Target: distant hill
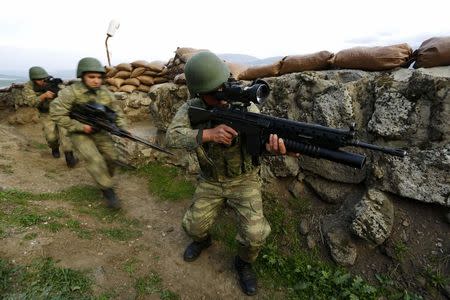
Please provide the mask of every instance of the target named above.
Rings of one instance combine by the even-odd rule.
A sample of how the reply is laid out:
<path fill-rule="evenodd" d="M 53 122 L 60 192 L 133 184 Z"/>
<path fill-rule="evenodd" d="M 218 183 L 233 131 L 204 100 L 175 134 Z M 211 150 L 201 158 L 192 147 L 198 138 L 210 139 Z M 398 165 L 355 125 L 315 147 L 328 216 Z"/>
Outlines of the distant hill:
<path fill-rule="evenodd" d="M 223 59 L 229 62 L 241 64 L 249 66 L 267 65 L 277 61 L 283 58 L 283 56 L 270 57 L 268 58 L 260 59 L 256 57 L 248 55 L 240 54 L 219 54 L 218 56 Z"/>

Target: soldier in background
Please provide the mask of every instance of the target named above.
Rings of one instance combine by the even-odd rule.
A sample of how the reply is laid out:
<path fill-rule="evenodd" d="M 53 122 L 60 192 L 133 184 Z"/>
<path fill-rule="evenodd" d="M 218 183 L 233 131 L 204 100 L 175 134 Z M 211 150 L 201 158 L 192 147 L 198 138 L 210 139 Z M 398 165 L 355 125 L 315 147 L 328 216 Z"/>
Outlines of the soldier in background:
<path fill-rule="evenodd" d="M 52 119 L 60 126 L 66 128 L 73 145 L 81 157 L 87 164 L 86 168 L 91 175 L 100 187 L 107 202 L 107 206 L 111 208 L 120 208 L 120 203 L 115 193 L 113 179 L 114 170 L 118 156 L 111 135 L 107 132 L 103 130 L 95 130 L 91 126 L 70 118 L 70 113 L 74 105 L 95 102 L 109 107 L 116 113 L 117 117 L 116 122 L 120 128 L 125 129 L 126 123 L 123 113 L 114 96 L 103 84 L 105 69 L 96 58 L 87 57 L 80 60 L 77 67 L 77 78 L 81 78 L 81 81 L 70 85 L 59 93 L 58 98 L 53 101 L 50 106 L 50 114 Z"/>
<path fill-rule="evenodd" d="M 194 241 L 186 247 L 184 254 L 184 260 L 189 262 L 196 260 L 203 250 L 211 245 L 212 241 L 209 231 L 219 213 L 223 208 L 225 203 L 233 209 L 238 217 L 239 227 L 237 238 L 238 244 L 238 254 L 235 258 L 234 263 L 242 290 L 248 295 L 255 295 L 257 291 L 257 278 L 252 266 L 270 231 L 270 226 L 263 214 L 259 166 L 246 151 L 245 143 L 234 129 L 224 124 L 213 127 L 209 124 L 202 124 L 193 128 L 189 120 L 188 109 L 192 106 L 206 109 L 227 105 L 226 101 L 218 100 L 214 97 L 214 92 L 220 89 L 224 83 L 228 81 L 230 74 L 228 67 L 214 54 L 210 52 L 200 52 L 192 57 L 185 65 L 185 72 L 187 85 L 192 98 L 178 110 L 167 131 L 166 137 L 168 146 L 196 151 L 201 171 L 199 182 L 196 188 L 192 203 L 183 218 L 182 224 L 185 231 Z M 270 135 L 270 143 L 266 144 L 266 149 L 270 152 L 277 154 L 286 154 L 284 142 L 275 135 Z M 252 112 L 260 112 L 254 103 L 247 109 Z"/>
<path fill-rule="evenodd" d="M 56 125 L 50 118 L 48 113 L 49 111 L 49 104 L 57 95 L 53 92 L 46 89 L 46 81 L 49 76 L 44 68 L 37 66 L 29 68 L 29 81 L 25 84 L 22 92 L 23 98 L 23 105 L 38 108 L 42 122 L 44 135 L 48 145 L 51 149 L 53 158 L 60 158 L 60 152 L 59 148 L 60 146 L 65 155 L 66 164 L 69 168 L 73 168 L 77 164 L 78 160 L 74 157 L 70 140 L 68 139 L 66 130 Z"/>

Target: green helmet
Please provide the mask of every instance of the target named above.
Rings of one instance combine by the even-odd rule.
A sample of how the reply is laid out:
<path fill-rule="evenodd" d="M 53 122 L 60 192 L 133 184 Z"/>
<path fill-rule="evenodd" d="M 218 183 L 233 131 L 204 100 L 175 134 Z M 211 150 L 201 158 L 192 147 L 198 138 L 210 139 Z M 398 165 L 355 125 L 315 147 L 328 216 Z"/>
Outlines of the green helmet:
<path fill-rule="evenodd" d="M 30 80 L 35 80 L 44 79 L 48 77 L 49 77 L 49 75 L 44 68 L 43 68 L 39 66 L 34 66 L 29 69 L 29 76 Z"/>
<path fill-rule="evenodd" d="M 81 59 L 78 63 L 77 70 L 77 78 L 80 78 L 84 72 L 92 72 L 105 73 L 105 68 L 101 65 L 100 61 L 95 58 L 90 57 L 86 57 Z"/>
<path fill-rule="evenodd" d="M 228 80 L 230 75 L 230 71 L 226 64 L 216 55 L 208 51 L 204 51 L 196 54 L 187 61 L 184 71 L 186 79 L 187 86 L 192 96 L 193 95 L 207 93 L 215 90 Z"/>

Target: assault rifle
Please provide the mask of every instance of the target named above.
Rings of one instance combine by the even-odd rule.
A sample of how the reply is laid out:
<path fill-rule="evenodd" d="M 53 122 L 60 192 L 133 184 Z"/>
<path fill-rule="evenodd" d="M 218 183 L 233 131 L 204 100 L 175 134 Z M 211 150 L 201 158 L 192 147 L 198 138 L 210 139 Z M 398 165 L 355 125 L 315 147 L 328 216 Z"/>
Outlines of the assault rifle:
<path fill-rule="evenodd" d="M 114 135 L 132 140 L 140 143 L 167 154 L 173 155 L 173 153 L 166 150 L 158 145 L 150 143 L 141 138 L 135 136 L 129 132 L 120 128 L 116 124 L 116 113 L 111 109 L 107 106 L 94 102 L 89 102 L 85 104 L 80 104 L 74 105 L 70 113 L 70 117 L 84 124 L 90 125 L 95 131 L 104 130 Z"/>
<path fill-rule="evenodd" d="M 60 89 L 59 85 L 63 83 L 62 79 L 50 76 L 44 80 L 44 84 L 45 83 L 43 87 L 38 89 L 39 91 L 44 92 L 50 91 L 54 93 L 56 97 Z M 39 104 L 38 108 L 40 112 L 47 113 L 49 112 L 49 105 L 51 100 L 53 100 L 54 99 L 50 99 L 39 103 Z"/>
<path fill-rule="evenodd" d="M 234 96 L 229 98 L 231 103 L 230 108 L 215 108 L 208 110 L 191 106 L 188 111 L 191 124 L 196 125 L 208 123 L 212 125 L 225 124 L 235 129 L 246 142 L 247 151 L 250 155 L 259 156 L 263 152 L 271 134 L 276 134 L 284 140 L 287 151 L 298 153 L 317 158 L 321 158 L 360 169 L 364 166 L 366 159 L 365 155 L 343 151 L 338 148 L 349 146 L 364 148 L 382 152 L 389 155 L 404 157 L 407 152 L 401 149 L 390 148 L 355 140 L 355 127 L 353 123 L 348 130 L 332 128 L 314 124 L 295 121 L 246 111 L 251 102 L 259 102 L 268 96 L 270 90 L 265 82 L 260 81 L 250 87 L 246 87 L 237 92 L 230 93 L 230 89 L 225 86 L 225 90 L 220 92 L 218 99 L 225 93 Z M 238 91 L 238 86 L 233 84 L 235 90 Z M 251 93 L 245 91 L 252 91 Z"/>

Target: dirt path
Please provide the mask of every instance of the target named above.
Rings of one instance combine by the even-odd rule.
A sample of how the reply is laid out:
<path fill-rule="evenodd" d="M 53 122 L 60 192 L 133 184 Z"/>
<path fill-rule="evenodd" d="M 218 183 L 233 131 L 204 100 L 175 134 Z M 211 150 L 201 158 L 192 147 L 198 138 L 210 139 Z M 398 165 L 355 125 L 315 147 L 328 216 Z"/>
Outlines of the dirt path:
<path fill-rule="evenodd" d="M 58 265 L 80 270 L 90 270 L 95 278 L 94 292 L 99 293 L 113 290 L 116 299 L 135 299 L 137 295 L 134 286 L 136 278 L 153 271 L 159 274 L 163 281 L 164 287 L 177 293 L 183 299 L 238 299 L 246 297 L 240 291 L 232 265 L 232 255 L 226 252 L 225 247 L 216 243 L 195 262 L 189 264 L 183 261 L 182 253 L 189 240 L 180 226 L 182 216 L 190 200 L 176 203 L 157 200 L 149 194 L 145 180 L 129 173 L 116 174 L 115 179 L 118 185 L 117 192 L 123 203 L 122 213 L 125 217 L 139 220 L 143 235 L 136 239 L 125 241 L 116 241 L 99 236 L 89 239 L 81 239 L 73 231 L 63 230 L 54 233 L 39 229 L 39 234 L 31 240 L 23 240 L 26 231 L 5 237 L 0 244 L 0 256 L 21 263 L 26 263 L 37 257 L 50 257 L 60 261 Z M 82 163 L 73 169 L 67 169 L 63 157 L 54 160 L 45 144 L 40 125 L 26 125 L 11 127 L 4 120 L 0 124 L 0 188 L 40 193 L 45 192 L 55 192 L 79 185 L 95 185 Z M 46 209 L 62 209 L 85 226 L 95 227 L 98 221 L 78 213 L 71 203 L 56 200 L 38 202 Z M 133 272 L 126 271 L 124 267 L 128 263 L 133 265 Z M 155 294 L 148 299 L 158 299 L 159 295 Z"/>

